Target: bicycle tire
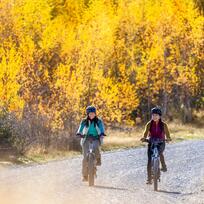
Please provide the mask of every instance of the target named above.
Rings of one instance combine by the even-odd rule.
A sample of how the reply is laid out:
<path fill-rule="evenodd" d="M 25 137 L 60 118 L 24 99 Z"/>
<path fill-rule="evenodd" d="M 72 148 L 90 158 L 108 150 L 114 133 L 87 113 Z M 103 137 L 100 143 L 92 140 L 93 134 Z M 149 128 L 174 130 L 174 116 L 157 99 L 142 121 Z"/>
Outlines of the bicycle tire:
<path fill-rule="evenodd" d="M 95 164 L 94 166 L 95 159 L 94 155 L 90 153 L 88 156 L 88 178 L 89 186 L 93 186 L 94 184 L 95 170 Z"/>

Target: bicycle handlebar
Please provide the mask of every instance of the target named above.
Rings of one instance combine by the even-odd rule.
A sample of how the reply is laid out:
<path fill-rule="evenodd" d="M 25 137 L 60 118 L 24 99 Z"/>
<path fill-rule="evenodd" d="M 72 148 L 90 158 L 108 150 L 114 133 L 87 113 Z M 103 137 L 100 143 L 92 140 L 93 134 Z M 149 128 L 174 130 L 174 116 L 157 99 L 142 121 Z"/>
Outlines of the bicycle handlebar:
<path fill-rule="evenodd" d="M 77 136 L 81 138 L 85 138 L 89 140 L 99 140 L 100 136 L 89 135 L 85 135 L 77 134 Z"/>

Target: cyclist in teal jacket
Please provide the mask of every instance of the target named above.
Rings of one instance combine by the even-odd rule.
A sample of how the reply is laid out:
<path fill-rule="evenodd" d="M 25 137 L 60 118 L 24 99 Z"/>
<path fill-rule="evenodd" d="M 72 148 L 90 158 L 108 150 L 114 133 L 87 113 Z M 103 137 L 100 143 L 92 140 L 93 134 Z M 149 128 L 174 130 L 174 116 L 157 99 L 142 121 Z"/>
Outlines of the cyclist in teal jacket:
<path fill-rule="evenodd" d="M 77 132 L 77 137 L 78 135 L 81 139 L 81 143 L 83 155 L 82 167 L 82 171 L 83 181 L 87 181 L 88 177 L 88 169 L 86 156 L 88 152 L 89 148 L 88 144 L 87 137 L 91 136 L 96 138 L 96 140 L 94 140 L 95 151 L 97 163 L 97 167 L 98 166 L 102 165 L 101 164 L 100 144 L 101 146 L 103 143 L 103 139 L 105 135 L 104 123 L 103 122 L 100 118 L 97 117 L 96 112 L 96 108 L 93 106 L 88 106 L 86 109 L 87 117 L 81 121 L 79 128 Z"/>

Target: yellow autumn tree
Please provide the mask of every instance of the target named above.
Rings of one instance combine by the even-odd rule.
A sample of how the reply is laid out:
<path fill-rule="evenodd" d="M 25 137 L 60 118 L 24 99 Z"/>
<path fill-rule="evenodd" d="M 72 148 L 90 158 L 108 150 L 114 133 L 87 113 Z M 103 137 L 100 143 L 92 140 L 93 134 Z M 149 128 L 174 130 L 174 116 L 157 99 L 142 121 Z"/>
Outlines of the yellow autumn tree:
<path fill-rule="evenodd" d="M 146 0 L 122 0 L 118 1 L 100 0 L 19 0 L 14 1 L 2 0 L 0 6 L 0 106 L 8 111 L 8 114 L 16 115 L 16 128 L 19 124 L 17 139 L 24 141 L 23 145 L 28 146 L 28 142 L 41 145 L 46 148 L 60 141 L 68 141 L 70 136 L 74 135 L 78 122 L 85 114 L 85 106 L 92 104 L 98 108 L 99 113 L 108 125 L 134 125 L 136 117 L 140 117 L 144 120 L 148 120 L 151 107 L 157 105 L 161 105 L 165 116 L 171 118 L 173 113 L 176 117 L 181 117 L 184 123 L 192 120 L 193 109 L 201 109 L 203 105 L 203 92 L 201 88 L 203 84 L 203 62 L 204 58 L 203 45 L 204 34 L 203 29 L 204 18 L 202 14 L 202 7 L 199 1 L 189 0 L 166 0 L 162 1 Z M 200 10 L 195 6 L 199 5 Z"/>

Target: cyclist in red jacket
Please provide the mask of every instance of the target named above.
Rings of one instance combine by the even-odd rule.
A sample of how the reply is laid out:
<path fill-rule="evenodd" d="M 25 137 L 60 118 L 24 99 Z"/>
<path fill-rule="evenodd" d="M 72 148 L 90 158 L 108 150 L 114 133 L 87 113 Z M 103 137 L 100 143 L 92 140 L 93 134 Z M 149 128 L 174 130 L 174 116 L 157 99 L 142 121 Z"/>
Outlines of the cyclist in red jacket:
<path fill-rule="evenodd" d="M 167 124 L 163 122 L 161 118 L 162 114 L 162 112 L 160 108 L 156 107 L 151 110 L 152 119 L 146 124 L 144 133 L 142 139 L 141 137 L 141 141 L 145 141 L 148 136 L 150 140 L 150 142 L 148 146 L 148 154 L 147 173 L 147 184 L 151 184 L 152 183 L 151 172 L 151 155 L 152 153 L 150 147 L 151 149 L 151 139 L 157 139 L 161 140 L 161 144 L 159 147 L 161 165 L 162 165 L 161 171 L 165 172 L 167 171 L 167 167 L 165 162 L 163 153 L 165 149 L 165 140 L 170 141 L 171 141 L 171 139 Z"/>

